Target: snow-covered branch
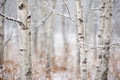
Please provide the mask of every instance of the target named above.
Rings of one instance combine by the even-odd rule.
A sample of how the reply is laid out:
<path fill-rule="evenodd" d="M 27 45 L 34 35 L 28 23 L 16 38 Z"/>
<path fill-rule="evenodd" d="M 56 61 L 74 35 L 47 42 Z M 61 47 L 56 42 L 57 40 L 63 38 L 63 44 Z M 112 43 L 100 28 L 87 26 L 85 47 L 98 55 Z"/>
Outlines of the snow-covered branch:
<path fill-rule="evenodd" d="M 7 16 L 4 14 L 0 12 L 0 16 L 1 16 L 8 20 L 16 22 L 20 25 L 24 27 L 22 27 L 24 30 L 25 26 L 23 23 L 22 21 L 21 23 L 21 21 L 11 17 Z"/>
<path fill-rule="evenodd" d="M 48 6 L 48 3 L 44 2 L 44 6 L 48 8 L 49 10 L 53 12 L 53 14 L 62 16 L 67 18 L 73 21 L 73 22 L 77 22 L 70 16 L 70 13 L 68 9 L 68 14 L 60 13 L 58 13 L 54 10 L 56 9 L 51 8 L 53 7 Z M 65 1 L 66 7 L 67 5 L 67 3 Z M 68 8 L 69 7 L 67 7 L 67 8 Z"/>

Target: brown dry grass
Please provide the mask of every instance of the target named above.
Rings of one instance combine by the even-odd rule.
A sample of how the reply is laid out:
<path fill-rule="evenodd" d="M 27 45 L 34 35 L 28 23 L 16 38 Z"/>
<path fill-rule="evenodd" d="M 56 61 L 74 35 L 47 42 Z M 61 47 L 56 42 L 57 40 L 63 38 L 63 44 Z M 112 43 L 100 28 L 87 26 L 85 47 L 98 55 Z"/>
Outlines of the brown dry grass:
<path fill-rule="evenodd" d="M 33 55 L 36 57 L 36 61 L 33 60 L 32 71 L 33 80 L 44 80 L 60 77 L 60 80 L 80 80 L 80 75 L 79 71 L 75 71 L 81 69 L 74 65 L 77 65 L 72 61 L 76 58 L 72 56 L 70 52 L 67 56 L 68 57 L 65 63 L 65 55 L 62 55 L 58 57 L 58 56 L 51 58 L 51 76 L 46 75 L 47 71 L 46 68 L 46 64 L 47 62 L 44 58 L 40 64 L 39 59 L 40 56 L 36 56 L 36 54 Z M 19 76 L 20 72 L 20 63 L 14 61 L 14 59 L 12 60 L 8 60 L 4 61 L 4 65 L 3 72 L 0 74 L 3 74 L 4 78 L 4 79 L 13 80 L 20 80 L 20 74 Z M 120 80 L 120 72 L 118 68 L 117 68 L 119 60 L 120 62 L 119 53 L 119 52 L 114 51 L 114 53 L 111 53 L 110 64 L 110 76 L 113 76 L 115 80 Z M 88 76 L 88 80 L 93 80 L 92 77 L 94 75 L 90 74 L 95 70 L 96 57 L 92 55 L 89 58 L 90 61 L 88 62 L 90 63 L 88 67 L 89 67 L 90 71 L 89 69 L 87 75 Z M 119 56 L 116 59 L 115 55 Z M 43 55 L 44 57 L 45 59 L 45 55 Z M 2 80 L 2 78 L 0 78 L 0 80 Z"/>

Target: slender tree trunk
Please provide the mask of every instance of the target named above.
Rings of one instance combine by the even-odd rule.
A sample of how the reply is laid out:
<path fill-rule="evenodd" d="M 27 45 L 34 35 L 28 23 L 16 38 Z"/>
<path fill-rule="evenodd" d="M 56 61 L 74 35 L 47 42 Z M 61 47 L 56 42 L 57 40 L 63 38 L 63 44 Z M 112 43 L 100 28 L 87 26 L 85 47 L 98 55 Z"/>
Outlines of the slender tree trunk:
<path fill-rule="evenodd" d="M 102 66 L 102 80 L 108 80 L 108 69 L 109 71 L 108 67 L 110 54 L 110 47 L 111 37 L 110 33 L 111 27 L 111 21 L 112 11 L 111 10 L 112 8 L 110 4 L 111 4 L 111 0 L 108 1 L 110 2 L 105 5 L 110 5 L 106 13 L 105 18 L 105 24 L 104 35 L 105 37 L 103 43 L 104 47 L 103 48 L 103 53 Z"/>
<path fill-rule="evenodd" d="M 54 54 L 54 42 L 53 44 L 54 40 L 53 42 L 54 36 L 54 32 L 53 34 L 54 30 L 54 14 L 51 14 L 50 18 L 48 19 L 48 23 L 46 24 L 47 26 L 47 31 L 48 29 L 47 34 L 47 47 L 46 45 L 47 51 L 47 56 L 46 54 L 47 60 L 47 67 L 46 65 L 47 72 L 47 76 L 50 76 L 49 80 L 51 78 L 50 71 L 51 73 L 52 62 L 51 61 L 53 60 Z M 50 3 L 50 5 L 54 10 L 55 6 L 56 0 L 51 0 Z"/>
<path fill-rule="evenodd" d="M 31 38 L 30 35 L 31 35 L 30 28 L 30 16 L 28 16 L 28 7 L 27 2 L 29 1 L 25 0 L 16 0 L 17 6 L 18 19 L 21 20 L 24 25 L 25 26 L 21 25 L 18 25 L 18 30 L 19 34 L 18 38 L 19 36 L 19 52 L 21 56 L 20 59 L 21 57 L 21 63 L 20 67 L 21 71 L 20 74 L 21 72 L 21 80 L 32 80 L 31 71 L 31 47 L 30 43 L 31 45 L 30 41 L 31 43 L 30 38 Z"/>
<path fill-rule="evenodd" d="M 0 32 L 0 70 L 1 72 L 3 68 L 3 64 L 4 54 L 4 43 L 3 45 L 4 41 L 4 17 L 1 17 L 1 21 Z M 6 8 L 4 8 L 6 0 L 3 0 L 1 4 L 1 11 L 4 15 L 5 11 L 4 9 Z"/>
<path fill-rule="evenodd" d="M 100 15 L 99 26 L 100 24 L 98 34 L 98 44 L 99 46 L 103 45 L 103 36 L 105 25 L 105 17 L 103 15 L 105 8 L 105 2 L 104 4 L 103 0 L 101 0 L 100 5 L 101 3 Z M 101 77 L 102 70 L 101 66 L 102 68 L 102 47 L 100 48 L 98 48 L 97 53 L 97 60 L 96 71 L 96 75 L 95 80 L 101 80 L 102 75 Z"/>
<path fill-rule="evenodd" d="M 78 34 L 78 25 L 77 24 L 75 25 L 76 29 L 76 33 L 77 37 L 76 35 L 77 41 L 76 45 L 77 43 L 77 69 L 76 70 L 78 71 L 76 71 L 78 75 L 76 76 L 81 76 L 79 75 L 80 73 L 80 49 L 78 43 L 79 45 L 78 37 L 79 39 Z M 77 14 L 75 16 L 77 19 Z M 75 11 L 76 12 L 77 12 L 76 8 Z"/>
<path fill-rule="evenodd" d="M 38 61 L 42 64 L 44 58 L 44 60 L 46 60 L 45 56 L 46 58 L 46 51 L 47 49 L 46 48 L 47 44 L 46 46 L 47 42 L 46 44 L 47 40 L 46 42 L 47 39 L 47 35 L 46 31 L 48 30 L 46 24 L 44 24 L 40 27 L 42 27 L 41 30 L 42 28 L 41 33 L 41 39 L 39 40 L 41 45 L 40 46 L 40 51 L 41 49 L 40 56 L 40 61 Z M 47 11 L 45 6 L 44 5 L 44 1 L 47 2 L 47 0 L 43 0 L 39 1 L 41 2 L 41 17 L 44 18 L 45 18 L 46 14 L 47 16 L 48 11 Z M 42 58 L 43 58 L 43 59 L 42 59 Z"/>
<path fill-rule="evenodd" d="M 67 32 L 67 28 L 69 25 L 68 21 L 63 15 L 62 20 L 62 31 L 63 39 L 64 53 L 64 59 L 63 57 L 64 62 L 67 62 L 68 54 L 68 46 L 69 48 L 67 40 L 67 36 L 66 32 L 67 34 L 66 30 Z M 66 10 L 65 5 L 64 3 L 62 6 L 62 12 L 63 14 L 67 11 L 64 10 Z M 68 63 L 63 63 L 63 67 L 64 65 L 66 68 L 67 64 Z M 64 0 L 63 0 L 63 4 L 64 2 Z M 66 22 L 66 23 L 65 24 L 65 22 Z"/>
<path fill-rule="evenodd" d="M 76 0 L 75 3 L 76 1 L 76 5 L 77 17 L 77 21 L 78 31 L 78 35 L 77 33 L 78 37 L 78 41 L 80 53 L 80 64 L 81 76 L 81 80 L 87 80 L 87 71 L 86 67 L 87 59 L 85 51 L 84 47 L 85 49 L 85 47 L 83 43 L 84 43 L 84 37 L 85 39 L 84 32 L 84 27 L 83 14 L 81 2 L 81 0 Z M 82 43 L 82 44 L 81 45 L 81 43 Z"/>
<path fill-rule="evenodd" d="M 76 35 L 77 41 L 76 45 L 77 43 L 77 68 L 76 71 L 77 69 L 77 74 L 80 74 L 80 49 L 78 43 L 79 45 L 78 38 L 79 38 L 78 35 L 78 26 L 76 24 L 76 33 L 77 37 Z M 81 75 L 76 75 L 79 76 Z M 77 15 L 76 16 L 77 18 Z"/>

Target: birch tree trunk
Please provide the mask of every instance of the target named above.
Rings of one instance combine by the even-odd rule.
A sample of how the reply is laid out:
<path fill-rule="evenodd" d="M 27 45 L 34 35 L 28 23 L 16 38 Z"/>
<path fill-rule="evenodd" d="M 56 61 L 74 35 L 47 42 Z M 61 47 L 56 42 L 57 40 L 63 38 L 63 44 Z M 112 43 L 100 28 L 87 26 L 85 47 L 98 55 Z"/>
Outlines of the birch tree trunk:
<path fill-rule="evenodd" d="M 108 67 L 110 54 L 110 47 L 111 37 L 110 33 L 111 29 L 111 19 L 112 13 L 111 8 L 112 10 L 111 4 L 112 6 L 111 1 L 112 0 L 108 0 L 108 3 L 105 5 L 110 5 L 108 8 L 108 9 L 105 16 L 105 24 L 104 35 L 105 37 L 103 43 L 104 47 L 103 48 L 103 53 L 102 66 L 102 80 L 108 80 L 108 69 L 109 71 Z"/>
<path fill-rule="evenodd" d="M 47 60 L 47 67 L 46 65 L 47 72 L 47 76 L 49 76 L 50 77 L 49 80 L 51 79 L 51 77 L 50 72 L 51 72 L 52 62 L 51 62 L 54 56 L 54 45 L 53 41 L 54 37 L 54 14 L 51 14 L 50 18 L 48 19 L 48 23 L 46 24 L 47 26 L 47 47 L 46 45 L 47 51 L 47 56 L 46 54 Z M 51 0 L 50 3 L 50 5 L 54 10 L 55 6 L 56 0 Z"/>
<path fill-rule="evenodd" d="M 1 21 L 0 32 L 0 71 L 2 71 L 3 67 L 3 60 L 4 58 L 3 59 L 4 55 L 3 57 L 4 53 L 4 43 L 3 45 L 4 41 L 4 17 L 1 17 Z M 4 8 L 6 0 L 2 0 L 1 3 L 1 11 L 4 15 L 5 11 Z"/>
<path fill-rule="evenodd" d="M 31 48 L 30 41 L 31 43 L 30 38 L 31 33 L 30 30 L 30 16 L 28 16 L 28 7 L 27 2 L 29 1 L 25 0 L 16 0 L 17 6 L 18 19 L 24 24 L 24 26 L 22 25 L 18 25 L 18 29 L 19 37 L 18 35 L 19 40 L 18 38 L 19 42 L 19 52 L 21 57 L 19 58 L 21 58 L 21 62 L 20 66 L 21 72 L 20 71 L 21 75 L 21 80 L 32 80 L 31 72 L 32 74 L 31 69 L 31 50 L 30 52 Z"/>
<path fill-rule="evenodd" d="M 99 25 L 98 38 L 98 44 L 99 46 L 103 45 L 103 34 L 105 26 L 105 16 L 103 15 L 105 8 L 105 4 L 103 0 L 101 0 L 100 5 L 101 6 L 100 13 L 100 18 L 99 23 L 100 27 Z M 101 79 L 102 75 L 101 77 L 102 69 L 101 71 L 102 67 L 101 69 L 102 65 L 102 47 L 100 48 L 98 48 L 97 53 L 97 60 L 96 71 L 96 75 L 95 80 L 101 80 Z"/>
<path fill-rule="evenodd" d="M 85 49 L 85 47 L 83 43 L 84 43 L 84 37 L 85 39 L 84 32 L 84 27 L 83 14 L 81 2 L 81 0 L 77 0 L 75 1 L 76 5 L 77 17 L 78 34 L 77 33 L 78 37 L 78 45 L 79 43 L 78 47 L 79 45 L 80 55 L 80 64 L 81 76 L 81 80 L 87 80 L 87 71 L 86 67 L 87 59 L 85 51 L 84 47 Z M 81 45 L 81 43 L 82 43 L 82 44 Z"/>
<path fill-rule="evenodd" d="M 79 45 L 78 37 L 79 39 L 78 34 L 78 24 L 75 25 L 76 29 L 76 33 L 77 37 L 76 35 L 77 41 L 76 45 L 77 43 L 77 66 L 76 64 L 77 68 L 76 70 L 78 71 L 76 71 L 78 75 L 76 76 L 81 76 L 79 75 L 80 73 L 80 49 L 78 43 Z M 77 18 L 77 14 L 75 14 L 76 19 Z M 77 9 L 75 9 L 75 12 L 77 12 Z"/>
<path fill-rule="evenodd" d="M 46 34 L 47 29 L 46 24 L 44 24 L 40 27 L 42 27 L 41 30 L 42 28 L 41 35 L 41 39 L 39 40 L 41 44 L 40 47 L 41 52 L 40 53 L 40 61 L 39 61 L 42 65 L 43 59 L 46 60 L 45 56 L 46 58 L 46 46 L 47 42 L 46 44 L 47 40 L 46 42 L 47 38 L 47 32 Z M 47 2 L 47 0 L 42 0 L 40 1 L 41 5 L 41 17 L 44 18 L 46 17 L 44 16 L 46 16 L 48 12 L 45 6 L 44 7 L 44 2 Z"/>
<path fill-rule="evenodd" d="M 64 53 L 64 57 L 63 58 L 64 62 L 67 62 L 68 54 L 68 49 L 69 45 L 68 47 L 67 37 L 67 33 L 66 35 L 67 31 L 67 27 L 69 27 L 69 23 L 67 19 L 63 16 L 62 17 L 62 31 L 63 39 Z M 63 2 L 62 9 L 62 10 L 63 15 L 66 11 L 64 0 L 61 2 Z M 67 64 L 68 63 L 63 63 L 63 67 L 64 65 L 66 68 Z"/>

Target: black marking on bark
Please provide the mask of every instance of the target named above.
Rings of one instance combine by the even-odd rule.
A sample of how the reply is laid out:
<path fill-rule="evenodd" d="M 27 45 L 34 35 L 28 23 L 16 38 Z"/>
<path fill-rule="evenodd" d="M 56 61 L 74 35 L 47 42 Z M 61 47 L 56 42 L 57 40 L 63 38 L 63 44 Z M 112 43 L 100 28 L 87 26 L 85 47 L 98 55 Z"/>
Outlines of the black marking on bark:
<path fill-rule="evenodd" d="M 26 51 L 26 49 L 20 49 L 20 51 Z"/>
<path fill-rule="evenodd" d="M 110 13 L 110 16 L 112 16 L 112 13 Z"/>
<path fill-rule="evenodd" d="M 31 32 L 29 32 L 28 35 L 31 35 Z"/>
<path fill-rule="evenodd" d="M 105 68 L 107 69 L 103 72 L 102 76 L 102 80 L 108 80 L 108 68 Z"/>
<path fill-rule="evenodd" d="M 83 19 L 79 18 L 78 20 L 81 22 L 83 22 Z"/>
<path fill-rule="evenodd" d="M 101 38 L 101 35 L 98 35 L 99 38 Z"/>
<path fill-rule="evenodd" d="M 102 55 L 100 53 L 98 56 L 99 59 L 102 59 Z"/>
<path fill-rule="evenodd" d="M 104 54 L 103 56 L 108 62 L 109 58 L 109 54 Z"/>
<path fill-rule="evenodd" d="M 2 23 L 4 23 L 4 20 L 2 20 Z"/>
<path fill-rule="evenodd" d="M 30 15 L 26 18 L 29 19 L 31 18 L 31 15 Z"/>
<path fill-rule="evenodd" d="M 23 30 L 28 30 L 28 28 L 26 27 L 22 27 Z"/>
<path fill-rule="evenodd" d="M 27 73 L 24 75 L 28 76 L 32 74 L 31 69 L 29 68 Z"/>
<path fill-rule="evenodd" d="M 18 6 L 20 10 L 23 10 L 25 7 L 26 6 L 22 3 Z"/>
<path fill-rule="evenodd" d="M 87 72 L 87 70 L 85 69 L 83 69 L 82 72 Z"/>
<path fill-rule="evenodd" d="M 82 35 L 82 33 L 78 33 L 78 35 Z"/>
<path fill-rule="evenodd" d="M 108 43 L 107 42 L 103 48 L 103 50 L 108 51 L 109 51 L 110 47 L 108 45 L 110 44 Z"/>
<path fill-rule="evenodd" d="M 0 34 L 0 38 L 1 36 L 3 39 L 3 34 Z"/>
<path fill-rule="evenodd" d="M 84 36 L 82 35 L 79 37 L 84 39 Z"/>
<path fill-rule="evenodd" d="M 85 58 L 82 63 L 86 64 L 87 62 L 87 58 Z"/>
<path fill-rule="evenodd" d="M 100 8 L 104 9 L 106 7 L 103 6 Z"/>
<path fill-rule="evenodd" d="M 95 67 L 97 68 L 97 72 L 101 72 L 101 71 L 99 66 Z"/>

